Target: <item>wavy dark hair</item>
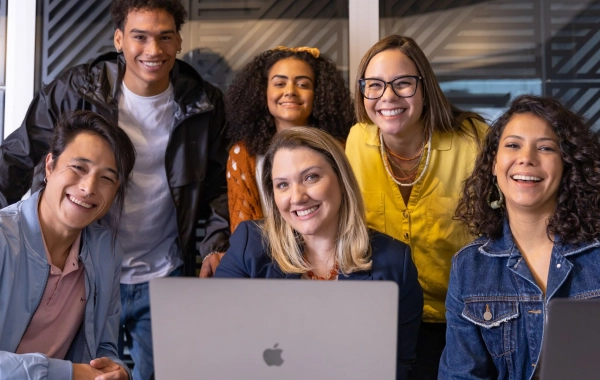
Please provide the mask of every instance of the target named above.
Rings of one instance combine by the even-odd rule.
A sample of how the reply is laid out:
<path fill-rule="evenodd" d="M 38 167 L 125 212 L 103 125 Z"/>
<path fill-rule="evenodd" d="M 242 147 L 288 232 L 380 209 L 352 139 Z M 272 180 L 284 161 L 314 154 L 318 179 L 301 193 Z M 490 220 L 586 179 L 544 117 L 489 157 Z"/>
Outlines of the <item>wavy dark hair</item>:
<path fill-rule="evenodd" d="M 571 243 L 590 241 L 600 236 L 600 144 L 598 136 L 583 118 L 565 108 L 560 102 L 552 98 L 529 95 L 523 95 L 515 98 L 509 109 L 493 123 L 486 137 L 483 148 L 478 157 L 471 175 L 464 183 L 462 196 L 458 203 L 455 218 L 465 224 L 473 235 L 499 239 L 502 233 L 504 219 L 508 216 L 505 207 L 493 211 L 487 201 L 488 193 L 492 190 L 492 199 L 498 199 L 499 195 L 494 184 L 493 168 L 500 138 L 505 127 L 514 115 L 528 113 L 545 120 L 557 136 L 564 167 L 558 191 L 557 200 L 553 215 L 548 219 L 547 234 L 557 236 L 563 241 Z"/>
<path fill-rule="evenodd" d="M 486 123 L 482 116 L 474 112 L 464 111 L 451 104 L 442 91 L 431 66 L 423 51 L 412 38 L 398 35 L 391 35 L 382 39 L 375 44 L 365 53 L 358 67 L 355 83 L 355 96 L 354 105 L 357 121 L 363 123 L 373 123 L 367 114 L 359 82 L 364 77 L 367 67 L 374 56 L 386 50 L 397 49 L 414 62 L 419 74 L 423 79 L 418 83 L 422 86 L 423 96 L 423 109 L 421 117 L 425 131 L 452 132 L 465 133 L 472 136 L 479 145 L 479 139 L 477 130 L 473 120 L 477 120 Z M 471 128 L 465 128 L 462 123 L 468 119 Z"/>
<path fill-rule="evenodd" d="M 50 145 L 49 152 L 53 156 L 51 165 L 53 169 L 59 157 L 77 136 L 83 133 L 95 135 L 106 141 L 115 157 L 119 184 L 111 215 L 110 225 L 113 235 L 113 245 L 115 242 L 117 231 L 125 199 L 125 194 L 131 183 L 131 174 L 135 161 L 136 154 L 135 147 L 126 133 L 119 127 L 109 122 L 102 116 L 91 111 L 78 111 L 64 113 L 56 124 Z M 44 165 L 39 165 L 37 170 L 45 171 Z M 41 188 L 45 188 L 45 182 L 39 184 Z"/>
<path fill-rule="evenodd" d="M 141 10 L 155 10 L 157 9 L 164 10 L 172 16 L 173 16 L 177 32 L 179 32 L 187 17 L 187 13 L 184 7 L 179 0 L 114 0 L 111 5 L 110 9 L 111 17 L 115 27 L 123 31 L 129 12 Z"/>
<path fill-rule="evenodd" d="M 227 133 L 232 142 L 243 142 L 251 155 L 264 154 L 276 132 L 275 120 L 268 110 L 266 93 L 268 84 L 268 75 L 269 71 L 275 63 L 283 59 L 292 57 L 306 62 L 313 70 L 315 77 L 313 106 L 308 125 L 324 130 L 339 140 L 345 141 L 350 129 L 354 122 L 351 95 L 344 79 L 332 61 L 321 54 L 317 59 L 307 51 L 294 51 L 290 49 L 272 49 L 262 53 L 249 62 L 236 77 L 230 86 L 226 94 Z"/>

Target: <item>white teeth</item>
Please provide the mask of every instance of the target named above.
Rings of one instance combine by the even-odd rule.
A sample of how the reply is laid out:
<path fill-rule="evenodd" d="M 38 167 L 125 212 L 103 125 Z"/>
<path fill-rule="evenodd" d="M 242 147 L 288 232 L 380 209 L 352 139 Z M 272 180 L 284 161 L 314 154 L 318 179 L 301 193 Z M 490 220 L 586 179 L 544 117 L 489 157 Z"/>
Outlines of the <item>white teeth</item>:
<path fill-rule="evenodd" d="M 402 114 L 404 111 L 404 109 L 395 109 L 391 110 L 380 110 L 380 113 L 384 116 L 394 116 Z"/>
<path fill-rule="evenodd" d="M 519 175 L 515 175 L 511 177 L 515 180 L 532 181 L 537 181 L 535 182 L 541 181 L 541 178 L 532 176 Z"/>
<path fill-rule="evenodd" d="M 91 204 L 85 203 L 87 202 L 80 201 L 72 196 L 69 196 L 69 198 L 72 202 L 77 204 L 85 208 L 92 208 L 93 205 Z"/>
<path fill-rule="evenodd" d="M 296 214 L 301 217 L 304 216 L 308 215 L 314 212 L 318 209 L 318 206 L 314 206 L 314 207 L 304 210 L 300 210 L 296 211 Z"/>
<path fill-rule="evenodd" d="M 162 65 L 162 62 L 150 62 L 144 61 L 144 64 L 147 66 L 154 67 Z"/>

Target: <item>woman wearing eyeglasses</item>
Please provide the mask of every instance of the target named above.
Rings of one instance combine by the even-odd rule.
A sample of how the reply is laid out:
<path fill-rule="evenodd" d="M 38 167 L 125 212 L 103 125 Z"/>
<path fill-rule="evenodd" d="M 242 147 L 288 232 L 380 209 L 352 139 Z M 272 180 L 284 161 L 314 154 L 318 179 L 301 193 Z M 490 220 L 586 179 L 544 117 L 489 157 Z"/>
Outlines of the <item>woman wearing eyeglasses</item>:
<path fill-rule="evenodd" d="M 359 66 L 355 94 L 355 110 L 358 124 L 354 125 L 347 140 L 346 151 L 363 193 L 369 227 L 392 236 L 410 245 L 424 293 L 424 309 L 417 347 L 417 361 L 413 367 L 413 379 L 436 379 L 439 362 L 445 343 L 445 301 L 452 255 L 470 240 L 465 228 L 452 219 L 463 180 L 470 175 L 480 144 L 488 128 L 482 117 L 474 113 L 462 111 L 450 104 L 442 92 L 431 67 L 423 52 L 411 38 L 393 35 L 376 43 L 364 56 Z"/>

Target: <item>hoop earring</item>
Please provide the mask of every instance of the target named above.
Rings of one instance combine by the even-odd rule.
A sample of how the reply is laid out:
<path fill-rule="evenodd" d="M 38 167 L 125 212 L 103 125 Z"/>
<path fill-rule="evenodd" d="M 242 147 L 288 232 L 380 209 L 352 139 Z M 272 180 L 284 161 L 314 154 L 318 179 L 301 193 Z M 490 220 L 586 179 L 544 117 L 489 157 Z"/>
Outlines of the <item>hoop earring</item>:
<path fill-rule="evenodd" d="M 494 187 L 490 187 L 487 197 L 487 202 L 493 210 L 500 209 L 504 204 L 504 198 L 503 194 L 500 189 L 498 183 L 495 181 L 493 182 L 497 190 L 499 195 L 499 199 L 494 201 L 490 201 L 491 199 L 492 192 Z"/>
<path fill-rule="evenodd" d="M 43 177 L 45 178 L 43 180 L 46 185 L 47 183 L 47 177 Z"/>

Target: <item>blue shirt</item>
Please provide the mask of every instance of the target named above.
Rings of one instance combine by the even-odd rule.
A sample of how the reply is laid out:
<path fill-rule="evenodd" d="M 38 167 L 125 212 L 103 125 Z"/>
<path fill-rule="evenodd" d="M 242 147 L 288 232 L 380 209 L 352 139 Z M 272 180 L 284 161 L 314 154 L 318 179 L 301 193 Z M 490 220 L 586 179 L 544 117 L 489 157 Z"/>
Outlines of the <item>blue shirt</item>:
<path fill-rule="evenodd" d="M 548 301 L 558 297 L 580 299 L 600 297 L 600 243 L 596 240 L 575 245 L 562 243 L 557 237 L 552 252 L 545 297 L 513 239 L 508 223 L 505 222 L 501 238 L 494 240 L 482 237 L 467 245 L 453 257 L 448 294 L 446 301 L 447 334 L 446 345 L 440 364 L 439 379 L 532 379 L 540 359 Z"/>

